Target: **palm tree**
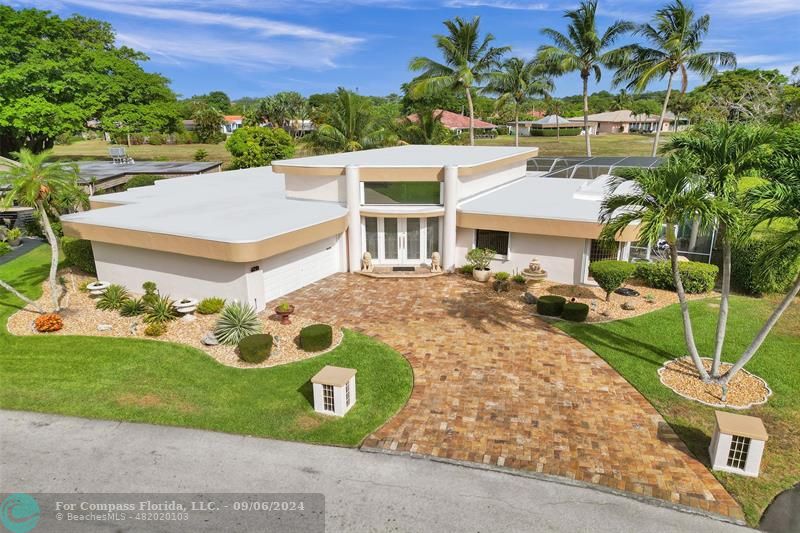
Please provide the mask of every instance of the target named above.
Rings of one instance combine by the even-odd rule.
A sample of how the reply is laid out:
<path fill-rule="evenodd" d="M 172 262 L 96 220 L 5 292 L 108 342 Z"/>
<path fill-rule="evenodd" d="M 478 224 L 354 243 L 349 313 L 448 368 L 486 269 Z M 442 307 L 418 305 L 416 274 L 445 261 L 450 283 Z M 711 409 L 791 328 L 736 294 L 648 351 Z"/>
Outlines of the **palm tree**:
<path fill-rule="evenodd" d="M 555 44 L 539 46 L 538 58 L 555 75 L 578 71 L 583 83 L 583 99 L 584 131 L 587 156 L 591 156 L 591 146 L 588 121 L 589 110 L 588 101 L 588 81 L 592 74 L 598 83 L 601 78 L 601 66 L 612 67 L 618 66 L 625 57 L 622 49 L 609 49 L 618 38 L 635 27 L 631 22 L 617 21 L 608 28 L 601 35 L 596 26 L 596 18 L 597 0 L 584 0 L 576 10 L 565 11 L 564 17 L 570 20 L 566 35 L 554 29 L 546 28 L 542 30 L 542 34 L 550 38 Z"/>
<path fill-rule="evenodd" d="M 717 66 L 736 66 L 735 54 L 728 52 L 700 52 L 704 38 L 709 29 L 710 17 L 706 14 L 696 19 L 693 8 L 685 6 L 682 0 L 675 0 L 670 4 L 657 11 L 651 23 L 642 24 L 636 28 L 635 33 L 642 36 L 650 43 L 650 47 L 634 44 L 624 48 L 628 57 L 614 75 L 614 84 L 628 82 L 627 89 L 643 92 L 652 81 L 668 78 L 667 89 L 656 131 L 651 155 L 656 156 L 664 117 L 667 111 L 674 77 L 680 74 L 681 82 L 680 94 L 685 94 L 688 82 L 688 71 L 694 72 L 706 79 L 717 72 Z"/>
<path fill-rule="evenodd" d="M 616 111 L 621 110 L 629 109 L 632 102 L 632 99 L 625 89 L 622 89 L 614 99 L 612 106 L 612 110 Z"/>
<path fill-rule="evenodd" d="M 442 111 L 429 108 L 424 108 L 420 107 L 413 115 L 413 120 L 407 117 L 403 118 L 397 129 L 398 135 L 401 141 L 410 144 L 432 145 L 437 144 L 447 144 L 452 141 L 453 135 L 441 122 Z"/>
<path fill-rule="evenodd" d="M 443 53 L 443 63 L 426 57 L 416 57 L 411 60 L 409 67 L 412 71 L 424 71 L 411 84 L 412 94 L 418 95 L 435 92 L 444 89 L 464 93 L 468 104 L 470 145 L 474 145 L 474 121 L 473 90 L 477 89 L 488 78 L 489 74 L 497 69 L 503 55 L 510 50 L 510 47 L 491 47 L 494 36 L 490 33 L 481 40 L 479 29 L 480 17 L 475 17 L 470 21 L 466 21 L 460 17 L 444 21 L 448 35 L 434 35 L 437 47 Z"/>
<path fill-rule="evenodd" d="M 316 132 L 307 136 L 309 142 L 315 151 L 325 153 L 355 151 L 383 146 L 390 143 L 390 135 L 387 129 L 377 121 L 372 112 L 369 100 L 339 86 L 336 92 L 336 98 L 330 110 L 326 110 L 326 122 L 320 125 Z"/>
<path fill-rule="evenodd" d="M 56 278 L 59 256 L 59 244 L 50 222 L 49 212 L 58 213 L 55 203 L 57 198 L 81 196 L 74 191 L 79 188 L 77 166 L 58 163 L 47 164 L 46 161 L 52 152 L 46 151 L 36 154 L 27 149 L 22 149 L 18 154 L 20 165 L 11 169 L 0 176 L 0 183 L 6 184 L 10 187 L 3 199 L 4 204 L 9 205 L 15 204 L 34 208 L 40 220 L 51 249 L 51 260 L 49 276 L 50 289 L 54 313 L 60 310 L 59 301 L 61 290 Z"/>
<path fill-rule="evenodd" d="M 661 238 L 662 232 L 666 230 L 665 238 L 669 246 L 672 273 L 682 312 L 685 342 L 690 355 L 702 379 L 708 382 L 709 376 L 702 363 L 695 342 L 687 300 L 678 265 L 677 238 L 675 228 L 682 221 L 690 217 L 697 217 L 706 227 L 716 220 L 727 216 L 724 202 L 719 201 L 705 188 L 702 178 L 695 173 L 693 165 L 684 159 L 671 157 L 657 168 L 633 168 L 621 170 L 619 177 L 612 177 L 609 186 L 609 193 L 601 204 L 600 220 L 604 225 L 601 237 L 610 242 L 631 224 L 638 223 L 639 236 L 641 240 L 652 244 Z"/>
<path fill-rule="evenodd" d="M 519 146 L 519 112 L 520 106 L 533 97 L 538 96 L 547 98 L 554 89 L 553 81 L 545 72 L 542 66 L 534 60 L 527 62 L 520 58 L 515 57 L 507 60 L 502 64 L 501 70 L 491 75 L 489 83 L 485 89 L 488 93 L 498 95 L 496 107 L 500 107 L 511 101 L 514 106 L 515 136 L 515 146 Z"/>
<path fill-rule="evenodd" d="M 761 259 L 767 263 L 792 251 L 796 254 L 797 246 L 800 241 L 800 158 L 796 157 L 777 158 L 770 166 L 774 168 L 769 180 L 749 190 L 746 199 L 746 206 L 754 215 L 754 224 L 781 222 L 785 228 L 776 233 L 771 247 L 767 249 Z M 730 381 L 752 358 L 782 315 L 794 301 L 800 291 L 800 273 L 798 273 L 793 285 L 762 327 L 751 343 L 738 360 L 719 380 L 724 391 Z"/>
<path fill-rule="evenodd" d="M 724 220 L 718 224 L 718 239 L 722 247 L 722 281 L 720 306 L 711 374 L 712 379 L 718 377 L 728 318 L 731 275 L 731 253 L 732 242 L 737 236 L 737 220 L 741 223 L 743 212 L 739 203 L 739 192 L 742 179 L 758 173 L 769 151 L 769 144 L 774 138 L 773 132 L 764 127 L 742 123 L 711 122 L 696 127 L 688 132 L 674 135 L 666 145 L 665 149 L 693 161 L 695 172 L 703 176 L 706 188 L 716 198 L 727 203 L 737 217 L 731 220 L 732 226 Z"/>

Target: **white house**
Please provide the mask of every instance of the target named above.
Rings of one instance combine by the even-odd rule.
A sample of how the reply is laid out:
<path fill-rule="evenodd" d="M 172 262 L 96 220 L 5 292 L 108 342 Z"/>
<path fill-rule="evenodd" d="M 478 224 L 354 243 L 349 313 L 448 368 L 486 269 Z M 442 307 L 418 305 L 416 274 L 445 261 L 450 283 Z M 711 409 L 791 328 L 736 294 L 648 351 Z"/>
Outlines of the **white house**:
<path fill-rule="evenodd" d="M 602 228 L 597 219 L 607 175 L 594 179 L 545 178 L 546 171 L 528 171 L 527 161 L 537 155 L 537 148 L 442 146 L 404 146 L 276 161 L 271 168 L 259 168 L 162 180 L 154 185 L 93 198 L 93 210 L 61 217 L 65 234 L 92 241 L 99 279 L 138 289 L 144 281 L 155 281 L 163 291 L 175 296 L 238 298 L 262 310 L 267 302 L 336 272 L 360 271 L 363 252 L 369 251 L 377 265 L 404 267 L 429 264 L 433 253 L 439 251 L 446 271 L 465 263 L 466 252 L 474 246 L 489 247 L 497 252 L 493 268 L 506 271 L 521 270 L 536 256 L 552 280 L 568 283 L 587 283 L 589 261 L 610 257 L 626 257 L 637 230 L 626 231 L 619 246 L 610 251 L 596 242 Z"/>

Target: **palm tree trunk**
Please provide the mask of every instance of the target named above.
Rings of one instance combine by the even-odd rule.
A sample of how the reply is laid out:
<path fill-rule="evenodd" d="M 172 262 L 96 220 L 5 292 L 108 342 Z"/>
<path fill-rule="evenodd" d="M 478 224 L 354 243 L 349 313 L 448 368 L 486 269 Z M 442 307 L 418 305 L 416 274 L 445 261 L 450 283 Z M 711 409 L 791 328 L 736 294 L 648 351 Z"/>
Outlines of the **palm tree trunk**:
<path fill-rule="evenodd" d="M 588 119 L 589 110 L 588 101 L 588 73 L 586 76 L 582 76 L 583 86 L 583 103 L 584 125 L 584 130 L 586 153 L 588 157 L 591 157 L 591 145 L 589 132 Z M 557 122 L 558 124 L 558 117 Z"/>
<path fill-rule="evenodd" d="M 726 334 L 727 321 L 729 310 L 729 302 L 731 278 L 731 246 L 727 234 L 726 224 L 720 223 L 719 230 L 722 241 L 722 249 L 723 253 L 721 299 L 716 332 L 715 347 L 711 371 L 711 376 L 717 378 Z"/>
<path fill-rule="evenodd" d="M 720 384 L 727 385 L 730 381 L 750 360 L 755 354 L 782 315 L 791 304 L 800 292 L 800 275 L 799 273 L 792 288 L 787 294 L 769 318 L 747 349 L 735 364 L 720 378 Z"/>
<path fill-rule="evenodd" d="M 49 275 L 49 282 L 53 307 L 53 312 L 58 312 L 60 309 L 59 301 L 60 295 L 60 287 L 57 282 L 56 278 L 59 259 L 59 253 L 58 242 L 54 233 L 44 206 L 41 201 L 37 201 L 36 204 L 41 216 L 43 227 L 49 244 L 51 248 L 51 261 Z"/>
<path fill-rule="evenodd" d="M 515 146 L 519 148 L 519 104 L 515 102 Z"/>
<path fill-rule="evenodd" d="M 651 153 L 651 156 L 655 157 L 657 153 L 663 123 L 671 93 L 671 89 L 674 73 L 670 71 L 667 90 L 663 104 L 662 109 L 657 126 L 656 133 Z"/>
<path fill-rule="evenodd" d="M 685 342 L 691 358 L 701 378 L 705 382 L 709 381 L 709 376 L 705 369 L 698 353 L 694 338 L 692 324 L 685 292 L 683 284 L 680 276 L 677 247 L 675 246 L 674 229 L 674 225 L 669 222 L 667 232 L 670 237 L 669 242 L 670 257 L 675 286 L 679 300 L 683 321 Z"/>
<path fill-rule="evenodd" d="M 45 312 L 35 302 L 18 291 L 10 285 L 2 280 L 0 280 L 0 287 L 4 288 L 22 300 L 27 304 L 33 307 L 37 312 L 41 313 Z"/>
<path fill-rule="evenodd" d="M 473 103 L 470 89 L 468 86 L 466 89 L 466 95 L 468 104 L 469 118 L 469 132 L 470 146 L 474 146 L 475 142 L 474 133 L 474 114 Z"/>

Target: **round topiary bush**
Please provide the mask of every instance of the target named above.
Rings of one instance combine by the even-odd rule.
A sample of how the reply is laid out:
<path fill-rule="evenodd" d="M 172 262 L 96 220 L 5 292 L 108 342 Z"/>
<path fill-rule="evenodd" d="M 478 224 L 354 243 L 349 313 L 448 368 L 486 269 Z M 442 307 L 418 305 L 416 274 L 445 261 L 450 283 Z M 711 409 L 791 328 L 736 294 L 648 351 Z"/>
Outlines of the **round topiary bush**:
<path fill-rule="evenodd" d="M 299 339 L 301 348 L 306 351 L 312 352 L 324 350 L 332 345 L 332 326 L 325 324 L 314 324 L 303 328 L 300 332 Z"/>
<path fill-rule="evenodd" d="M 548 316 L 561 316 L 566 302 L 566 299 L 560 296 L 554 295 L 546 295 L 538 298 L 536 305 L 538 314 Z"/>
<path fill-rule="evenodd" d="M 569 302 L 564 305 L 561 317 L 568 321 L 581 322 L 585 321 L 588 316 L 589 310 L 589 306 L 586 304 L 575 302 Z"/>
<path fill-rule="evenodd" d="M 589 265 L 589 272 L 592 277 L 606 293 L 606 301 L 610 301 L 610 295 L 624 283 L 634 272 L 636 265 L 627 261 L 611 260 L 603 260 L 594 262 Z"/>
<path fill-rule="evenodd" d="M 272 335 L 266 334 L 255 334 L 244 338 L 238 343 L 239 358 L 245 362 L 257 364 L 263 362 L 271 355 L 271 351 L 273 344 L 273 339 Z"/>

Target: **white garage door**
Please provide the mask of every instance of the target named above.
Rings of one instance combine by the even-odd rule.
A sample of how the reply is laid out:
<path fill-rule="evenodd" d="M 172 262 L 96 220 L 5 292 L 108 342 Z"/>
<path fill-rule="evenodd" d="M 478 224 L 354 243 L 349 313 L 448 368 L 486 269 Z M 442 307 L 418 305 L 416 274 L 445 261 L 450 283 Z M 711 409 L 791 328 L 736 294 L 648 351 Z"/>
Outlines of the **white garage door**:
<path fill-rule="evenodd" d="M 340 240 L 338 236 L 325 239 L 266 260 L 262 267 L 264 274 L 265 297 L 268 302 L 323 278 L 340 271 Z"/>

